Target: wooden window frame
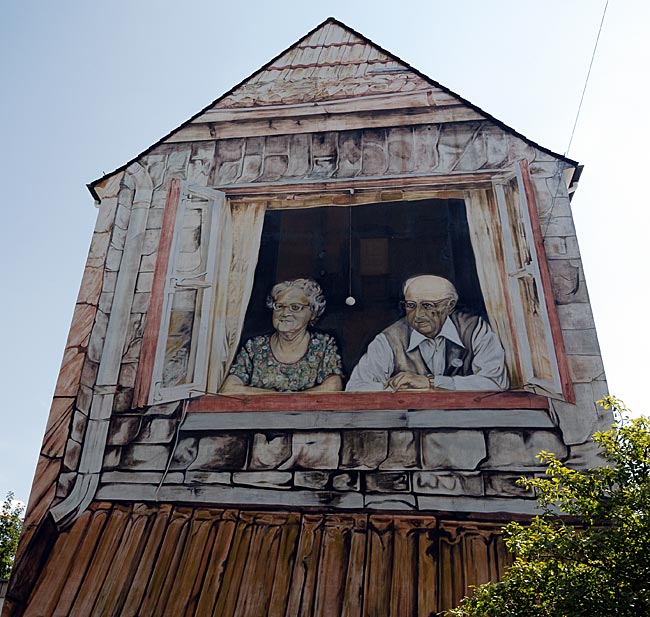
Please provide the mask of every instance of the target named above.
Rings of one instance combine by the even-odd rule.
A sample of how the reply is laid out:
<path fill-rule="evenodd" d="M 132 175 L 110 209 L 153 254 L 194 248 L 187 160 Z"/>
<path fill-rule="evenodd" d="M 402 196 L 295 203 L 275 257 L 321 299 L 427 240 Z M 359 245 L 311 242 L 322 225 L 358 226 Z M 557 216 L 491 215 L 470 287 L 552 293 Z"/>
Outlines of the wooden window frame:
<path fill-rule="evenodd" d="M 438 409 L 442 410 L 485 409 L 549 409 L 549 401 L 547 397 L 524 391 L 506 391 L 502 392 L 486 391 L 401 391 L 399 392 L 343 392 L 321 393 L 277 393 L 246 395 L 207 394 L 190 400 L 187 411 L 198 413 L 258 411 L 333 411 L 392 410 L 415 410 Z"/>
<path fill-rule="evenodd" d="M 162 225 L 158 259 L 156 264 L 148 317 L 143 338 L 142 358 L 137 377 L 134 398 L 135 406 L 153 405 L 192 397 L 206 393 L 213 317 L 214 293 L 218 264 L 218 255 L 213 246 L 219 241 L 220 229 L 219 209 L 227 207 L 225 193 L 212 189 L 189 185 L 174 179 L 170 184 Z M 163 373 L 168 329 L 175 293 L 189 290 L 204 291 L 201 295 L 195 323 L 193 328 L 191 346 L 194 354 L 189 361 L 191 368 L 192 380 L 186 383 L 170 386 L 163 386 Z M 180 254 L 180 235 L 177 230 L 182 229 L 185 215 L 191 208 L 187 206 L 193 199 L 201 202 L 200 208 L 208 228 L 202 229 L 199 250 L 205 252 L 205 269 L 199 276 L 183 277 L 179 274 L 177 262 Z"/>
<path fill-rule="evenodd" d="M 547 396 L 575 401 L 545 254 L 535 195 L 527 161 L 521 160 L 513 169 L 495 174 L 460 174 L 438 178 L 421 178 L 383 179 L 372 182 L 362 180 L 293 185 L 287 183 L 228 188 L 226 206 L 233 207 L 264 202 L 268 209 L 303 208 L 329 206 L 350 206 L 391 201 L 456 198 L 465 200 L 468 210 L 483 201 L 485 225 L 492 225 L 494 233 L 501 239 L 492 239 L 492 255 L 486 255 L 481 247 L 477 256 L 477 265 L 483 257 L 489 260 L 488 266 L 500 280 L 497 286 L 505 307 L 500 332 L 508 330 L 507 361 L 510 372 L 515 374 L 514 387 L 527 385 L 526 391 L 490 392 L 433 392 L 361 393 L 341 392 L 328 394 L 292 393 L 272 393 L 253 396 L 227 396 L 207 391 L 207 387 L 186 390 L 181 398 L 192 399 L 188 411 L 268 410 L 281 408 L 286 411 L 310 409 L 415 409 L 524 408 L 530 406 L 548 409 Z M 511 273 L 506 271 L 502 259 L 507 250 L 507 237 L 502 235 L 504 198 L 499 187 L 514 179 L 518 184 L 529 247 L 536 261 L 536 275 L 542 299 L 548 348 L 555 371 L 554 392 L 538 386 L 547 384 L 516 383 L 526 372 L 526 342 L 516 324 L 521 317 L 521 309 L 513 299 Z M 136 382 L 135 406 L 157 404 L 152 386 L 155 382 L 155 353 L 159 353 L 164 310 L 164 278 L 167 274 L 175 229 L 180 191 L 178 181 L 174 180 L 170 185 L 153 285 L 151 302 L 144 335 L 142 357 Z M 477 252 L 474 237 L 472 245 Z M 209 340 L 204 347 L 209 350 Z"/>
<path fill-rule="evenodd" d="M 535 193 L 527 160 L 521 160 L 511 172 L 497 176 L 492 181 L 500 219 L 504 250 L 505 284 L 510 297 L 509 306 L 514 322 L 513 332 L 518 352 L 518 360 L 524 381 L 534 392 L 562 398 L 571 403 L 575 403 L 575 395 L 566 357 L 557 310 L 555 306 L 550 274 L 544 246 Z M 525 277 L 533 282 L 542 310 L 538 321 L 545 335 L 543 340 L 537 340 L 529 333 L 526 312 L 531 307 L 523 305 L 519 284 Z M 509 210 L 518 207 L 521 212 L 519 222 L 522 227 L 517 230 L 529 253 L 530 263 L 519 266 L 515 257 L 517 241 L 511 225 L 506 224 L 512 219 Z M 546 378 L 537 377 L 532 361 L 533 347 L 549 361 L 552 374 Z M 519 202 L 514 204 L 513 187 L 518 192 Z"/>
<path fill-rule="evenodd" d="M 568 402 L 575 404 L 576 398 L 563 339 L 558 311 L 554 299 L 550 272 L 543 239 L 536 196 L 531 177 L 528 160 L 523 159 L 517 164 L 527 203 L 532 235 L 533 247 L 537 255 L 537 260 L 546 309 L 549 321 L 550 333 L 552 338 L 561 390 L 564 399 Z"/>

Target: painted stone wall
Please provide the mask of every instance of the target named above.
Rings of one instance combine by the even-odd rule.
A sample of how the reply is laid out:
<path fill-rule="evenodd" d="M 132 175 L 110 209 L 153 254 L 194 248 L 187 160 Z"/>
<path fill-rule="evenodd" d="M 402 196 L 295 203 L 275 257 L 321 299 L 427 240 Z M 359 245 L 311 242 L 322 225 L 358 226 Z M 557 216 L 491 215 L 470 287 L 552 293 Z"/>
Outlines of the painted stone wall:
<path fill-rule="evenodd" d="M 529 511 L 528 498 L 513 481 L 523 473 L 542 472 L 534 456 L 544 448 L 579 466 L 593 463 L 595 452 L 588 437 L 611 421 L 593 403 L 606 394 L 606 385 L 563 174 L 564 164 L 488 122 L 467 122 L 439 125 L 231 139 L 158 146 L 105 188 L 82 294 L 98 296 L 97 306 L 88 313 L 84 354 L 75 365 L 82 368 L 77 396 L 71 392 L 72 429 L 66 447 L 57 497 L 66 498 L 79 480 L 77 472 L 100 479 L 98 496 L 109 499 L 150 498 L 344 507 L 436 508 L 470 510 Z M 552 400 L 550 413 L 526 410 L 454 412 L 448 419 L 444 410 L 430 410 L 428 420 L 411 425 L 408 412 L 398 421 L 381 412 L 356 416 L 352 425 L 332 412 L 316 427 L 303 428 L 291 414 L 264 414 L 268 427 L 256 431 L 261 415 L 242 426 L 244 414 L 203 414 L 202 426 L 194 425 L 179 402 L 133 410 L 132 401 L 151 289 L 168 183 L 174 178 L 219 188 L 283 182 L 419 177 L 505 170 L 522 158 L 529 161 L 555 299 L 578 404 Z"/>
<path fill-rule="evenodd" d="M 151 429 L 160 419 L 143 419 L 130 437 L 124 433 L 111 433 L 98 497 L 109 499 L 132 497 L 178 500 L 189 488 L 197 501 L 228 503 L 270 503 L 288 506 L 324 506 L 350 509 L 371 508 L 394 509 L 452 509 L 464 507 L 485 512 L 533 511 L 534 501 L 525 505 L 514 498 L 531 500 L 534 496 L 515 483 L 520 476 L 543 473 L 536 456 L 542 448 L 566 459 L 571 451 L 563 442 L 561 433 L 540 410 L 485 410 L 463 413 L 437 410 L 413 412 L 327 412 L 327 422 L 319 422 L 318 412 L 301 412 L 297 421 L 294 413 L 264 412 L 262 419 L 254 412 L 203 414 L 185 421 L 170 459 L 170 443 L 174 437 L 171 420 L 156 435 Z M 268 494 L 251 493 L 250 487 Z M 366 428 L 380 424 L 390 428 Z M 320 424 L 321 430 L 305 427 Z M 479 508 L 473 498 L 483 500 Z"/>

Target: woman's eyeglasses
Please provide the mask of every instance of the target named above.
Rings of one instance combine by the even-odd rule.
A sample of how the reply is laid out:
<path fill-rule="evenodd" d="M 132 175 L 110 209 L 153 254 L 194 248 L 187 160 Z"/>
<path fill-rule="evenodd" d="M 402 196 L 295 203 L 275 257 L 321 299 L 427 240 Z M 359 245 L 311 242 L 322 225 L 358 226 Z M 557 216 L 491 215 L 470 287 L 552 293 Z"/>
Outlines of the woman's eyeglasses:
<path fill-rule="evenodd" d="M 287 305 L 275 302 L 271 305 L 274 312 L 281 312 L 288 308 L 290 313 L 297 313 L 309 307 L 309 305 L 294 303 Z"/>

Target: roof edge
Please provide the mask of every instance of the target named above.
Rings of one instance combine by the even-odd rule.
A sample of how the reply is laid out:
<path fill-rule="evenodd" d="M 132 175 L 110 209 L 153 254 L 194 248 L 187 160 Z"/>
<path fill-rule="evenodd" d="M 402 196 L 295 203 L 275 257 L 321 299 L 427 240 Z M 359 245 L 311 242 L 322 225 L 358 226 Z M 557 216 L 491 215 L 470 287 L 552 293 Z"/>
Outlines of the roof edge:
<path fill-rule="evenodd" d="M 364 35 L 334 17 L 328 17 L 296 41 L 280 52 L 258 69 L 243 79 L 223 94 L 215 99 L 178 126 L 170 131 L 157 141 L 116 169 L 87 184 L 87 187 L 96 202 L 100 200 L 95 187 L 109 177 L 126 169 L 130 165 L 149 153 L 168 139 L 232 93 L 256 75 L 269 67 L 283 55 L 309 37 L 316 31 L 331 22 L 350 32 L 370 45 L 375 47 L 393 60 L 400 63 L 431 85 L 453 96 L 472 109 L 507 132 L 536 148 L 574 167 L 578 168 L 579 162 L 543 146 L 522 134 L 442 84 L 431 78 L 410 64 Z"/>

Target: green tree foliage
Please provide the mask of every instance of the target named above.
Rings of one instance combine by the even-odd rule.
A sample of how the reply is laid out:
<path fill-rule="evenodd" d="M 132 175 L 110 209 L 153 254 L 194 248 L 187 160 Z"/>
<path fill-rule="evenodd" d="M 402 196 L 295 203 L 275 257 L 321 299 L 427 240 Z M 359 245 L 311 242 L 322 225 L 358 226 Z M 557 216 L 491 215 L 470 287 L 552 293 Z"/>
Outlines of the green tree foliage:
<path fill-rule="evenodd" d="M 482 585 L 476 588 L 471 598 L 465 598 L 458 608 L 445 613 L 446 617 L 650 617 L 650 417 L 629 419 L 624 404 L 611 396 L 599 402 L 607 409 L 612 408 L 619 421 L 612 429 L 593 435 L 603 452 L 603 465 L 589 470 L 574 470 L 567 467 L 551 453 L 541 452 L 540 459 L 547 465 L 546 478 L 520 480 L 522 484 L 535 489 L 542 512 L 527 527 L 513 522 L 505 528 L 507 546 L 514 556 L 514 563 L 500 582 Z"/>
<path fill-rule="evenodd" d="M 7 495 L 0 511 L 0 579 L 5 579 L 9 577 L 17 547 L 22 527 L 22 517 L 24 510 L 24 506 L 17 506 L 13 505 L 13 493 L 9 492 Z"/>

